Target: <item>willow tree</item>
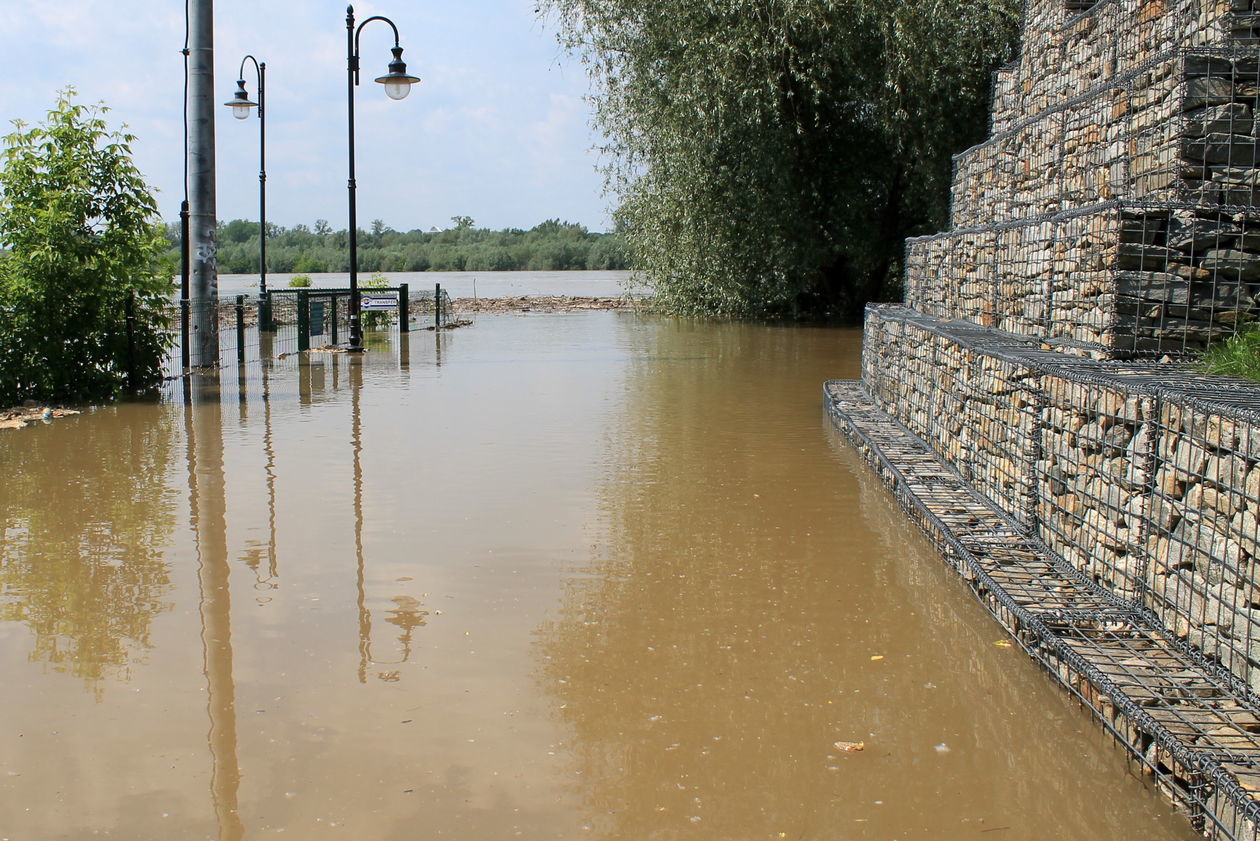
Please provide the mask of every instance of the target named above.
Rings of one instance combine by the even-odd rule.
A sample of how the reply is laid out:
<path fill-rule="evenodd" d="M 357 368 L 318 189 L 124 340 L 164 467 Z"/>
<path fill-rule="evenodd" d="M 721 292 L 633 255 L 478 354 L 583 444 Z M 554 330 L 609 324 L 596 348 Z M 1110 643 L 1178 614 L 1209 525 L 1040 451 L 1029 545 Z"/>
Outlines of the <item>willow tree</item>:
<path fill-rule="evenodd" d="M 651 286 L 661 307 L 677 313 L 811 318 L 859 316 L 864 302 L 894 292 L 905 237 L 941 228 L 947 213 L 951 155 L 984 137 L 992 70 L 1012 55 L 1021 0 L 543 0 L 542 11 L 559 22 L 562 43 L 582 56 L 591 77 L 596 127 L 606 136 L 606 177 L 633 262 Z"/>

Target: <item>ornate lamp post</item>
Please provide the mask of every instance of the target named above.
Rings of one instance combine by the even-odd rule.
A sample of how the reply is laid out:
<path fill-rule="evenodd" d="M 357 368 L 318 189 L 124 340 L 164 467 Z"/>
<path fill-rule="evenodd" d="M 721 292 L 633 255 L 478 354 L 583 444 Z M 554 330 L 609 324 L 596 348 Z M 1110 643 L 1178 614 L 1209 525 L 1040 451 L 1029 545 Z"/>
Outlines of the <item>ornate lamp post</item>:
<path fill-rule="evenodd" d="M 371 16 L 355 27 L 354 6 L 348 6 L 346 20 L 347 35 L 348 99 L 348 164 L 350 283 L 350 300 L 349 313 L 350 327 L 349 350 L 355 352 L 363 350 L 357 275 L 357 210 L 356 201 L 354 91 L 359 82 L 359 34 L 368 23 L 379 20 L 388 24 L 393 31 L 395 43 L 392 49 L 393 59 L 388 65 L 388 73 L 373 80 L 384 85 L 386 93 L 391 99 L 398 100 L 406 97 L 412 85 L 421 80 L 408 74 L 406 64 L 401 58 L 403 50 L 399 45 L 398 29 L 391 20 L 382 16 Z"/>
<path fill-rule="evenodd" d="M 266 218 L 265 125 L 265 63 L 260 63 L 251 55 L 246 55 L 241 61 L 236 90 L 232 100 L 223 104 L 232 109 L 233 116 L 239 120 L 248 119 L 252 109 L 256 108 L 260 123 L 259 220 L 260 283 L 259 290 L 260 312 L 260 329 L 270 329 L 270 309 L 267 298 L 266 273 L 266 241 L 267 237 Z M 245 87 L 244 69 L 246 62 L 252 62 L 255 67 L 258 84 L 258 102 L 251 101 Z"/>

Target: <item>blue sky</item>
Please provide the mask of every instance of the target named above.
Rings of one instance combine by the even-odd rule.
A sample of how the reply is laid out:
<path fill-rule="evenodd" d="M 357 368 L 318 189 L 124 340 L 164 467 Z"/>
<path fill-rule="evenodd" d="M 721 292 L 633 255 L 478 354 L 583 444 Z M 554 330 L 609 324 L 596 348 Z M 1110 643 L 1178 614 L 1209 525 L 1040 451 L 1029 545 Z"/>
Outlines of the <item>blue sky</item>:
<path fill-rule="evenodd" d="M 459 0 L 453 3 L 376 0 L 354 3 L 358 20 L 380 13 L 397 23 L 409 71 L 423 79 L 407 99 L 394 103 L 370 80 L 386 71 L 393 34 L 379 21 L 364 28 L 361 44 L 363 79 L 356 96 L 358 213 L 361 226 L 377 218 L 400 230 L 447 226 L 452 215 L 471 215 L 480 227 L 530 227 L 550 217 L 578 222 L 593 230 L 607 230 L 609 216 L 584 97 L 588 83 L 579 62 L 559 49 L 552 30 L 537 19 L 532 0 Z M 136 137 L 135 160 L 157 193 L 163 218 L 174 222 L 182 195 L 183 0 L 7 0 L 0 4 L 0 110 L 6 133 L 13 118 L 37 123 L 53 104 L 57 89 L 73 84 L 84 103 L 105 102 L 111 127 L 125 123 Z M 230 100 L 242 57 L 249 52 L 267 64 L 268 221 L 287 226 L 323 218 L 338 228 L 346 225 L 345 0 L 215 0 L 216 102 Z M 235 121 L 228 107 L 216 112 L 218 218 L 257 218 L 258 120 Z M 257 93 L 252 66 L 245 72 L 250 93 Z"/>

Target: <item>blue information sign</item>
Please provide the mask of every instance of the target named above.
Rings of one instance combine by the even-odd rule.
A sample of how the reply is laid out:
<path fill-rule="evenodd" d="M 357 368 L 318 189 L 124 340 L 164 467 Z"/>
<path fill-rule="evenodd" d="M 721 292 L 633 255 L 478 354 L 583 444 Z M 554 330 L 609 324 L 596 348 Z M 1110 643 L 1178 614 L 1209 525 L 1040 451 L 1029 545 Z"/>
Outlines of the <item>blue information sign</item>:
<path fill-rule="evenodd" d="M 360 311 L 389 311 L 396 310 L 398 306 L 398 297 L 396 292 L 387 292 L 383 293 L 360 293 Z"/>

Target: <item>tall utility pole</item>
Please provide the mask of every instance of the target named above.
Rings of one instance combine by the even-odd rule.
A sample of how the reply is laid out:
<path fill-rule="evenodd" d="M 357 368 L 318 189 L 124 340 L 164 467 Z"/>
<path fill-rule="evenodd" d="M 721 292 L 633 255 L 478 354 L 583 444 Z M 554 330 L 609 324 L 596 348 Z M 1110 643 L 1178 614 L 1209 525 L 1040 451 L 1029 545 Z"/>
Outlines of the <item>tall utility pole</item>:
<path fill-rule="evenodd" d="M 188 0 L 189 30 L 188 129 L 187 140 L 190 216 L 190 282 L 191 314 L 190 335 L 191 349 L 190 360 L 193 367 L 213 366 L 218 360 L 216 192 L 215 187 L 215 98 L 213 64 L 213 0 Z"/>

